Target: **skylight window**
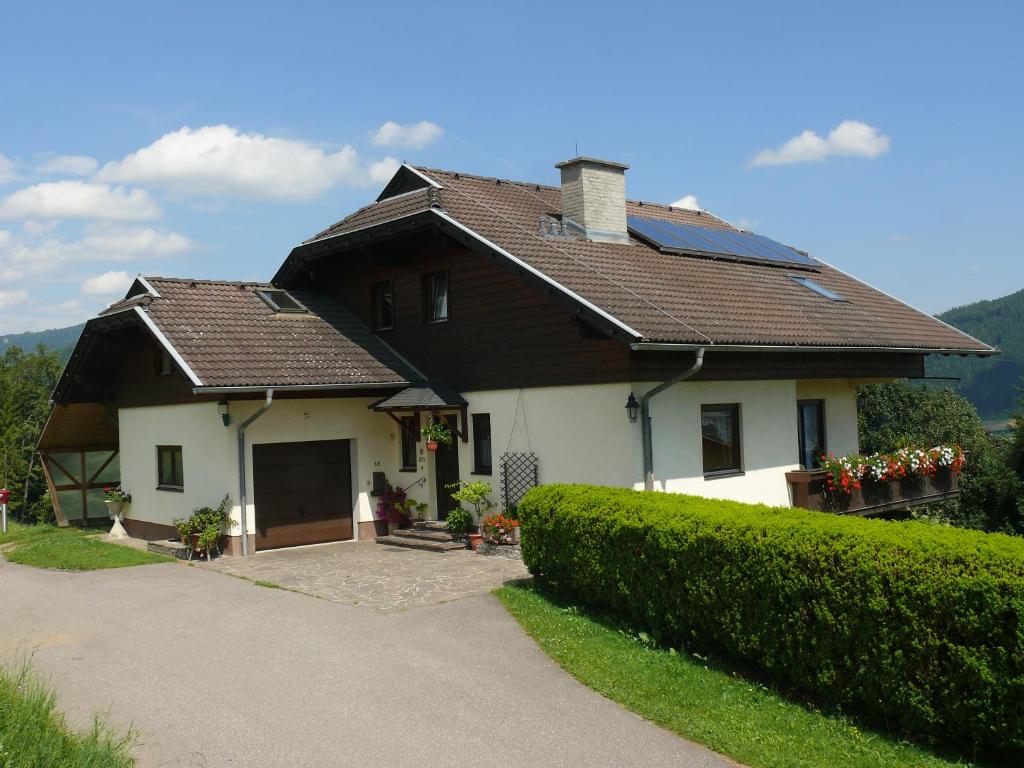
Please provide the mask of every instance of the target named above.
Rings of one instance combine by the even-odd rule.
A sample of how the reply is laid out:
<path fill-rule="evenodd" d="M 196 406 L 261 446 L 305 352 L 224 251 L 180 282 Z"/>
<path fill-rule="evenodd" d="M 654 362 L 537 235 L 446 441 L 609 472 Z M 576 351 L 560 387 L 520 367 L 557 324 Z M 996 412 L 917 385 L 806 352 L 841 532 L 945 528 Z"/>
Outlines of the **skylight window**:
<path fill-rule="evenodd" d="M 835 302 L 847 302 L 842 296 L 822 286 L 808 278 L 800 276 L 788 275 L 790 279 L 810 290 Z"/>
<path fill-rule="evenodd" d="M 277 312 L 292 313 L 304 313 L 308 310 L 286 291 L 278 289 L 261 289 L 256 292 L 261 299 Z"/>

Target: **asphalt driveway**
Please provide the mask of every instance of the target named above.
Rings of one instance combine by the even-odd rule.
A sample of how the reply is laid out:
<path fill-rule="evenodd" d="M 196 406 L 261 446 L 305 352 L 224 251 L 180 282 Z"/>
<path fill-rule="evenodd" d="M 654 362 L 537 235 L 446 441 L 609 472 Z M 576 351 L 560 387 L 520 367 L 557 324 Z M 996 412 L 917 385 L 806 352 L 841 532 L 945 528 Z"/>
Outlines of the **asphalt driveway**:
<path fill-rule="evenodd" d="M 545 657 L 492 596 L 486 594 L 389 613 L 263 587 L 205 569 L 175 563 L 87 573 L 51 572 L 0 561 L 0 658 L 33 653 L 35 667 L 57 685 L 60 705 L 75 725 L 86 725 L 95 711 L 107 711 L 116 726 L 134 725 L 141 739 L 136 750 L 140 766 L 416 766 L 729 766 L 731 762 L 655 727 L 575 682 Z"/>

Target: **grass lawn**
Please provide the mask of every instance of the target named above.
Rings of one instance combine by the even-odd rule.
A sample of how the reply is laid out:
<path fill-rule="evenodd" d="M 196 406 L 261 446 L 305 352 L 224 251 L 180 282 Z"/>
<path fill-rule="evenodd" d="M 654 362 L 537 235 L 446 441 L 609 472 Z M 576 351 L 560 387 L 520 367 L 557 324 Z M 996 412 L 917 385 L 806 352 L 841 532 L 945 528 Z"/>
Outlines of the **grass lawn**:
<path fill-rule="evenodd" d="M 0 546 L 13 545 L 2 552 L 8 561 L 43 568 L 70 570 L 91 570 L 132 566 L 163 562 L 169 562 L 170 558 L 123 546 L 92 539 L 87 537 L 103 531 L 97 530 L 83 530 L 75 527 L 61 528 L 50 525 L 22 525 L 11 523 L 7 535 L 0 534 Z"/>
<path fill-rule="evenodd" d="M 857 728 L 845 718 L 821 714 L 788 700 L 766 688 L 723 671 L 699 657 L 651 647 L 645 636 L 637 636 L 609 626 L 572 607 L 562 606 L 528 586 L 505 586 L 496 591 L 498 598 L 547 654 L 579 681 L 654 723 L 754 768 L 946 768 L 973 764 L 940 758 L 917 747 Z"/>
<path fill-rule="evenodd" d="M 136 764 L 128 751 L 135 739 L 131 733 L 119 737 L 97 717 L 92 728 L 84 732 L 76 732 L 67 725 L 62 714 L 56 711 L 54 693 L 36 677 L 26 665 L 16 669 L 0 668 L 0 766 L 8 768 L 130 768 Z"/>

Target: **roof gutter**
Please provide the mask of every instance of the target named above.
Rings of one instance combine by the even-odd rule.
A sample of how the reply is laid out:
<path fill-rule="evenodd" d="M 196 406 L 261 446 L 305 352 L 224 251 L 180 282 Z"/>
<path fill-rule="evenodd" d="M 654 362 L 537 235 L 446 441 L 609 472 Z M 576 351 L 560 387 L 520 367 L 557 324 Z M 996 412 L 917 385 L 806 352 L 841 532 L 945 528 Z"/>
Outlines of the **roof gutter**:
<path fill-rule="evenodd" d="M 643 454 L 644 486 L 647 491 L 654 491 L 654 470 L 652 420 L 650 413 L 650 400 L 661 392 L 678 383 L 693 376 L 701 370 L 703 363 L 705 348 L 700 346 L 696 352 L 695 361 L 691 367 L 658 385 L 644 394 L 640 401 Z"/>
<path fill-rule="evenodd" d="M 265 404 L 240 424 L 237 431 L 238 449 L 239 481 L 240 517 L 241 531 L 241 548 L 243 557 L 250 555 L 249 546 L 247 520 L 247 494 L 245 432 L 246 428 L 254 422 L 270 409 L 273 403 L 273 388 L 267 388 Z"/>
<path fill-rule="evenodd" d="M 988 356 L 1000 354 L 999 348 L 990 348 L 986 350 L 971 350 L 959 348 L 895 347 L 877 346 L 795 345 L 720 344 L 706 343 L 702 344 L 682 343 L 638 342 L 629 344 L 631 351 L 691 352 L 706 348 L 730 351 L 768 351 L 813 352 L 831 351 L 836 352 L 850 351 L 861 352 L 898 352 L 905 353 Z"/>
<path fill-rule="evenodd" d="M 402 388 L 411 385 L 407 380 L 399 382 L 381 382 L 359 383 L 327 384 L 277 385 L 271 385 L 275 391 L 316 391 L 320 390 L 373 389 Z M 241 386 L 199 386 L 192 389 L 193 394 L 239 394 L 263 392 L 269 390 L 267 385 L 245 385 Z"/>

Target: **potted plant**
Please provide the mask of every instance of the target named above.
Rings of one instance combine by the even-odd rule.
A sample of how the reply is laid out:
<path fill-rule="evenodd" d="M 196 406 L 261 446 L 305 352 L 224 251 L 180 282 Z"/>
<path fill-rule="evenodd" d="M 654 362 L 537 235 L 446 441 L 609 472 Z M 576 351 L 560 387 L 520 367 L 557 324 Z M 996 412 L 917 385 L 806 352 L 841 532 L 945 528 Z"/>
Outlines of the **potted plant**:
<path fill-rule="evenodd" d="M 446 521 L 449 533 L 457 539 L 465 538 L 469 534 L 473 527 L 472 515 L 466 510 L 461 507 L 456 507 L 448 513 Z M 471 548 L 475 549 L 471 540 L 469 542 Z"/>
<path fill-rule="evenodd" d="M 426 448 L 431 451 L 436 451 L 440 445 L 449 446 L 452 441 L 452 433 L 451 429 L 445 422 L 432 416 L 429 421 L 422 427 L 421 434 L 426 442 Z"/>
<path fill-rule="evenodd" d="M 500 545 L 513 545 L 519 543 L 519 521 L 499 513 L 487 516 L 483 521 L 481 527 L 484 540 L 490 543 Z"/>
<path fill-rule="evenodd" d="M 493 490 L 488 483 L 481 481 L 466 483 L 461 481 L 448 486 L 452 492 L 451 496 L 455 501 L 473 506 L 474 521 L 478 528 L 475 532 L 469 533 L 469 544 L 471 549 L 476 550 L 483 539 L 482 531 L 479 527 L 483 521 L 485 514 L 495 506 L 488 496 Z M 449 521 L 452 516 L 449 512 Z"/>
<path fill-rule="evenodd" d="M 220 541 L 223 534 L 238 523 L 229 517 L 230 497 L 227 494 L 216 508 L 208 507 L 196 508 L 188 518 L 174 520 L 173 524 L 178 532 L 180 540 L 188 549 L 188 559 L 196 552 L 210 560 L 213 549 L 220 553 Z"/>
<path fill-rule="evenodd" d="M 108 514 L 113 521 L 113 525 L 108 535 L 111 538 L 127 538 L 128 534 L 123 526 L 123 508 L 131 502 L 131 495 L 119 486 L 104 487 L 105 504 L 108 510 Z"/>
<path fill-rule="evenodd" d="M 405 516 L 406 490 L 402 488 L 395 489 L 388 481 L 378 499 L 377 510 L 378 517 L 386 521 L 388 528 L 388 534 L 391 535 L 400 528 Z"/>

